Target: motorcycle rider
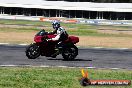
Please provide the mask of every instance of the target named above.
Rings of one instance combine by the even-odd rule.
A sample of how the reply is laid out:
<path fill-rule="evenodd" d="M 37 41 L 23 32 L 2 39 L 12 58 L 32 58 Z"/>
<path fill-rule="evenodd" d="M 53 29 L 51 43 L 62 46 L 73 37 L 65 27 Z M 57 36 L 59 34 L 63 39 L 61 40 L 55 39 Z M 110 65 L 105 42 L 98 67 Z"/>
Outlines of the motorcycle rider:
<path fill-rule="evenodd" d="M 56 20 L 52 22 L 52 24 L 54 31 L 50 32 L 47 33 L 50 34 L 57 34 L 55 38 L 47 39 L 47 41 L 58 41 L 57 46 L 56 44 L 56 48 L 62 47 L 63 46 L 62 41 L 64 41 L 68 39 L 68 35 L 65 29 L 62 27 L 61 26 L 59 21 Z M 55 58 L 59 52 L 57 52 L 51 56 L 53 57 L 54 58 Z"/>
<path fill-rule="evenodd" d="M 68 35 L 66 31 L 62 26 L 61 28 L 60 22 L 56 20 L 55 19 L 52 23 L 52 24 L 54 31 L 50 32 L 47 33 L 50 34 L 57 34 L 55 38 L 48 39 L 47 41 L 51 41 L 50 40 L 54 41 L 58 41 L 59 42 L 64 41 L 68 39 Z"/>

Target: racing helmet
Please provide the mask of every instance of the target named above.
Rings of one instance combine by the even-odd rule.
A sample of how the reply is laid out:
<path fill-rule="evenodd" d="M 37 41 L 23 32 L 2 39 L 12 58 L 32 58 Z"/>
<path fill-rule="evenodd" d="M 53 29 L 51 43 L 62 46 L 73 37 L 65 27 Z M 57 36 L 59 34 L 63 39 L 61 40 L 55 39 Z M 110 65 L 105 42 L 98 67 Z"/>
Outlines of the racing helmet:
<path fill-rule="evenodd" d="M 56 29 L 60 27 L 60 22 L 56 20 L 55 19 L 52 23 L 53 28 Z"/>

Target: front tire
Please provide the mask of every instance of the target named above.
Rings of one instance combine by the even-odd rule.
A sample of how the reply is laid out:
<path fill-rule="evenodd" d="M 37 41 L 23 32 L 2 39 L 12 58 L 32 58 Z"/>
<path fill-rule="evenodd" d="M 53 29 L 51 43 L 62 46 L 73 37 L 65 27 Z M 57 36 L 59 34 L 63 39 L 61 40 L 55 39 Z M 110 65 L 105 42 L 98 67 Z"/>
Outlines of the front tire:
<path fill-rule="evenodd" d="M 32 43 L 34 44 L 30 44 L 27 48 L 25 52 L 27 57 L 29 58 L 27 59 L 35 59 L 40 56 L 40 49 L 38 45 L 35 44 L 37 43 Z"/>
<path fill-rule="evenodd" d="M 78 49 L 73 43 L 72 45 L 64 47 L 62 53 L 62 57 L 63 55 L 64 60 L 69 61 L 71 61 L 75 59 L 78 54 Z"/>

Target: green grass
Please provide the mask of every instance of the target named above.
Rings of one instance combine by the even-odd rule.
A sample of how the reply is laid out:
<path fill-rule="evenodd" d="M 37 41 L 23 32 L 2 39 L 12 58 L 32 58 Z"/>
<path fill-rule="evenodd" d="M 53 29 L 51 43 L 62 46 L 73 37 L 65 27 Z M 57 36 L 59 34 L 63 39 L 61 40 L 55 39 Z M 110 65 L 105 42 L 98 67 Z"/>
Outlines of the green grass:
<path fill-rule="evenodd" d="M 52 23 L 50 22 L 34 21 L 20 20 L 0 20 L 0 24 L 19 24 L 17 25 L 21 24 L 19 25 L 23 24 L 22 25 L 28 24 L 36 26 L 46 26 L 51 27 L 52 25 Z M 80 29 L 95 29 L 96 27 L 91 25 L 81 24 L 67 23 L 61 23 L 61 25 L 67 28 Z"/>
<path fill-rule="evenodd" d="M 21 20 L 0 20 L 0 24 L 24 24 L 22 25 L 27 24 L 31 24 L 37 26 L 41 25 L 45 26 L 46 25 L 50 25 L 52 23 L 48 22 L 37 21 L 33 21 Z"/>
<path fill-rule="evenodd" d="M 108 29 L 108 27 L 114 30 L 120 30 L 118 29 L 123 30 L 129 30 L 127 29 L 132 30 L 132 25 L 98 25 L 98 27 L 103 27 L 101 28 L 105 27 L 103 28 L 107 27 Z"/>
<path fill-rule="evenodd" d="M 113 36 L 116 37 L 132 37 L 132 35 L 126 34 L 115 34 L 101 33 L 97 32 L 97 30 L 95 29 L 106 27 L 110 27 L 114 29 L 114 28 L 118 28 L 120 27 L 110 26 L 104 26 L 106 25 L 102 26 L 99 26 L 95 25 L 97 26 L 93 25 L 81 24 L 65 23 L 61 23 L 62 26 L 67 30 L 70 35 L 74 35 L 83 36 L 81 35 L 88 36 L 94 36 L 113 37 Z M 17 20 L 0 20 L 0 24 L 31 24 L 34 26 L 30 28 L 23 27 L 22 29 L 22 27 L 18 28 L 2 27 L 1 26 L 0 31 L 5 32 L 3 31 L 8 32 L 14 31 L 19 32 L 34 32 L 32 31 L 39 32 L 37 31 L 42 30 L 37 27 L 40 26 L 47 26 L 43 28 L 48 31 L 52 31 L 53 28 L 52 27 L 51 22 L 45 22 L 37 21 L 33 21 Z M 128 28 L 127 26 L 126 28 Z"/>
<path fill-rule="evenodd" d="M 132 37 L 132 35 L 126 34 L 114 34 L 100 33 L 96 31 L 98 30 L 94 30 L 88 29 L 89 30 L 81 29 L 78 29 L 74 30 L 67 30 L 68 34 L 70 35 L 85 36 L 91 36 L 106 37 Z M 22 32 L 26 33 L 31 32 L 36 32 L 36 33 L 40 31 L 41 30 L 43 30 L 35 27 L 36 28 L 14 28 L 2 27 L 4 28 L 0 28 L 0 32 L 4 32 L 6 33 L 10 32 L 8 33 L 13 32 Z M 44 30 L 48 31 L 52 31 L 54 30 L 50 30 L 49 28 Z"/>
<path fill-rule="evenodd" d="M 62 27 L 63 25 L 64 27 L 68 32 L 70 35 L 74 35 L 83 36 L 81 35 L 88 36 L 99 36 L 110 37 L 114 37 L 112 36 L 117 37 L 132 37 L 132 35 L 126 34 L 115 34 L 101 33 L 97 32 L 96 28 L 97 30 L 98 28 L 102 27 L 100 28 L 110 27 L 114 29 L 114 28 L 118 28 L 120 27 L 112 26 L 104 26 L 106 25 L 102 26 L 99 26 L 95 25 L 97 26 L 93 25 L 81 24 L 65 23 L 61 23 Z M 20 27 L 22 28 L 12 28 L 2 27 L 1 26 L 0 31 L 11 32 L 11 31 L 22 32 L 30 32 L 34 31 L 36 32 L 40 30 L 38 27 L 39 26 L 47 26 L 43 28 L 46 29 L 48 31 L 52 31 L 53 28 L 52 27 L 51 22 L 48 22 L 34 21 L 18 20 L 0 20 L 0 24 L 31 24 L 34 26 L 30 28 Z M 125 26 L 125 27 L 122 28 L 129 28 Z"/>
<path fill-rule="evenodd" d="M 0 67 L 0 88 L 83 88 L 79 83 L 78 79 L 82 78 L 81 73 L 79 68 L 72 69 L 74 68 L 48 68 L 30 67 Z M 88 70 L 90 79 L 117 79 L 132 80 L 132 71 L 126 70 L 111 70 L 87 69 Z M 87 88 L 132 88 L 132 86 L 97 86 L 91 86 Z"/>
<path fill-rule="evenodd" d="M 35 32 L 33 31 L 37 32 L 41 29 L 31 28 L 9 28 L 3 27 L 5 28 L 0 28 L 0 32 L 4 32 L 8 33 L 9 32 Z"/>
<path fill-rule="evenodd" d="M 53 28 L 52 27 L 51 22 L 47 22 L 35 21 L 31 21 L 17 20 L 0 20 L 0 24 L 31 24 L 35 27 L 27 28 L 23 27 L 22 29 L 22 27 L 18 28 L 2 27 L 1 26 L 0 31 L 7 32 L 15 31 L 20 32 L 37 31 L 41 30 L 37 27 L 40 26 L 47 26 L 43 28 L 46 29 L 48 31 L 52 31 Z M 88 25 L 84 24 L 80 24 L 66 23 L 61 23 L 61 27 L 62 25 L 70 34 L 77 35 L 88 35 L 92 33 L 93 35 L 93 33 L 95 34 L 98 32 L 94 29 L 96 29 L 96 26 Z M 68 30 L 71 29 L 73 30 Z"/>
<path fill-rule="evenodd" d="M 95 25 L 81 24 L 67 23 L 61 23 L 61 25 L 67 28 L 80 29 L 96 29 L 100 27 L 109 27 L 115 29 L 113 28 L 117 29 L 117 28 L 122 30 L 131 29 L 132 27 L 132 26 L 126 25 L 121 25 L 123 26 L 119 25 Z M 52 26 L 51 23 L 52 22 L 45 22 L 39 21 L 35 21 L 21 20 L 12 20 L 0 19 L 0 24 L 19 24 L 17 25 L 21 24 L 25 24 L 23 25 L 28 24 L 36 26 L 48 26 L 48 27 Z"/>
<path fill-rule="evenodd" d="M 117 29 L 122 28 L 123 28 L 127 29 L 132 27 L 123 26 L 123 27 L 116 26 L 118 27 L 114 26 L 104 26 L 106 25 L 102 26 L 94 25 L 81 24 L 65 23 L 61 23 L 62 26 L 67 30 L 70 35 L 74 35 L 83 36 L 81 35 L 88 36 L 99 36 L 114 37 L 112 36 L 117 37 L 132 37 L 132 35 L 126 34 L 115 34 L 101 33 L 97 32 L 97 29 L 101 27 L 101 28 L 105 27 L 104 28 L 106 27 L 114 29 L 119 28 Z M 11 32 L 11 31 L 22 32 L 29 32 L 36 31 L 36 32 L 40 30 L 38 27 L 39 26 L 47 26 L 43 28 L 46 29 L 48 31 L 52 31 L 53 28 L 52 27 L 51 22 L 48 22 L 34 21 L 18 20 L 0 20 L 0 24 L 29 24 L 34 26 L 30 28 L 26 28 L 24 27 L 18 28 L 2 27 L 1 26 L 0 31 Z"/>

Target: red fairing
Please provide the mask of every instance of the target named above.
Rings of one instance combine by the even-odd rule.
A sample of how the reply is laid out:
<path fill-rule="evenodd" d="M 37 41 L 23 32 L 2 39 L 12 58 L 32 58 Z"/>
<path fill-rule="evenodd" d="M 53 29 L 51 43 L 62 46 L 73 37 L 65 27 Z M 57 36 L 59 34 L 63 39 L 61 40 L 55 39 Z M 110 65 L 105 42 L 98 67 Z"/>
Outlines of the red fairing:
<path fill-rule="evenodd" d="M 47 37 L 51 39 L 51 38 L 55 38 L 57 36 L 55 35 L 47 35 Z"/>
<path fill-rule="evenodd" d="M 35 35 L 34 40 L 36 43 L 41 42 L 42 42 L 42 37 L 44 36 L 36 36 Z"/>
<path fill-rule="evenodd" d="M 71 36 L 69 36 L 69 40 L 74 44 L 78 43 L 79 41 L 79 37 Z"/>
<path fill-rule="evenodd" d="M 65 42 L 73 42 L 71 43 L 75 44 L 79 42 L 79 37 L 71 36 L 69 36 L 68 40 L 64 41 Z M 42 42 L 42 38 L 45 36 L 35 36 L 34 39 L 35 42 L 38 43 Z M 48 38 L 53 38 L 57 35 L 47 35 Z"/>
<path fill-rule="evenodd" d="M 38 43 L 41 42 L 42 42 L 42 38 L 46 36 L 35 36 L 34 39 L 34 41 Z M 45 35 L 49 38 L 55 38 L 56 35 Z"/>

